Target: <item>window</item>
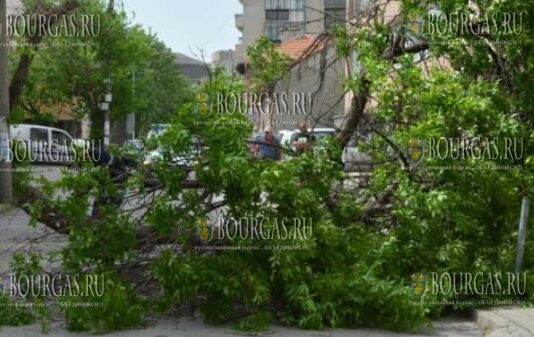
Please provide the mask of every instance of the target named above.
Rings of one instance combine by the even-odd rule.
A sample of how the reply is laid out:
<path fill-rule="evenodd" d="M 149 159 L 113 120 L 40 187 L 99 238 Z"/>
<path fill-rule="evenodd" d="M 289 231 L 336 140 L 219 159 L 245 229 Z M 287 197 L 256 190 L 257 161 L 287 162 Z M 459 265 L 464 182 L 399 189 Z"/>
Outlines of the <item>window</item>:
<path fill-rule="evenodd" d="M 345 8 L 346 4 L 346 1 L 344 0 L 325 0 L 325 8 Z"/>
<path fill-rule="evenodd" d="M 266 20 L 275 21 L 283 21 L 281 20 L 288 21 L 289 19 L 289 10 L 266 10 Z"/>
<path fill-rule="evenodd" d="M 294 10 L 304 10 L 304 0 L 294 0 L 293 2 L 292 0 L 292 5 L 291 9 Z"/>
<path fill-rule="evenodd" d="M 304 10 L 304 0 L 265 0 L 265 9 L 268 10 L 282 10 L 280 9 L 289 10 Z"/>
<path fill-rule="evenodd" d="M 265 6 L 267 10 L 287 9 L 289 9 L 289 0 L 266 0 L 266 6 Z"/>
<path fill-rule="evenodd" d="M 66 133 L 58 131 L 52 131 L 52 141 L 53 141 L 55 145 L 66 146 L 70 146 L 71 139 Z"/>
<path fill-rule="evenodd" d="M 281 41 L 281 34 L 289 30 L 299 30 L 302 32 L 304 28 L 305 14 L 304 8 L 305 0 L 265 0 L 265 16 L 266 20 L 265 27 L 265 34 L 271 39 L 275 41 Z"/>
<path fill-rule="evenodd" d="M 38 128 L 31 128 L 30 131 L 30 139 L 33 141 L 43 141 L 47 142 L 48 140 L 48 129 Z"/>
<path fill-rule="evenodd" d="M 265 32 L 266 34 L 271 40 L 276 41 L 280 41 L 281 39 L 281 34 L 289 30 L 290 28 L 291 23 L 288 21 L 267 21 L 265 25 Z"/>
<path fill-rule="evenodd" d="M 305 17 L 305 12 L 303 11 L 291 11 L 290 13 L 289 20 L 290 22 L 297 23 L 301 23 L 301 25 L 304 25 Z"/>
<path fill-rule="evenodd" d="M 356 12 L 365 11 L 369 9 L 371 4 L 371 0 L 353 0 L 355 1 L 355 5 L 354 7 L 356 11 Z"/>
<path fill-rule="evenodd" d="M 343 0 L 325 0 L 325 29 L 329 29 L 335 24 L 342 25 L 346 18 L 346 2 Z"/>

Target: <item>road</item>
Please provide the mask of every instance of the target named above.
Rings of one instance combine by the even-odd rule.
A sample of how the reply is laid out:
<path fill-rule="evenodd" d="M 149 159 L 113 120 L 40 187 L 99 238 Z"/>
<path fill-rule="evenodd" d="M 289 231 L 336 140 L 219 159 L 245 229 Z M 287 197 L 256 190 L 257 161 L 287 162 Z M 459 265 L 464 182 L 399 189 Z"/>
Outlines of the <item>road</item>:
<path fill-rule="evenodd" d="M 9 263 L 13 254 L 20 252 L 45 254 L 60 250 L 64 245 L 67 239 L 62 235 L 57 234 L 45 226 L 39 223 L 34 227 L 29 227 L 30 218 L 22 209 L 5 205 L 0 205 L 0 227 L 1 231 L 0 240 L 0 275 L 10 272 Z M 32 169 L 32 175 L 37 178 L 41 176 L 52 181 L 56 181 L 60 179 L 62 175 L 61 171 L 62 167 L 56 166 L 34 166 Z"/>
<path fill-rule="evenodd" d="M 453 337 L 479 337 L 534 336 L 534 328 L 531 323 L 534 322 L 534 309 L 496 309 L 496 311 L 486 311 L 476 315 L 478 321 L 457 317 L 449 317 L 433 322 L 433 327 L 426 328 L 414 334 L 396 333 L 382 330 L 368 329 L 345 330 L 341 329 L 318 331 L 303 330 L 275 325 L 266 332 L 251 335 L 258 336 L 302 337 L 306 336 L 323 337 L 392 337 L 413 336 L 428 337 L 432 336 Z M 40 223 L 33 227 L 28 227 L 29 217 L 22 209 L 0 204 L 0 275 L 9 272 L 9 262 L 14 252 L 34 252 L 47 253 L 61 249 L 66 242 L 66 238 L 53 232 Z M 165 337 L 178 336 L 185 337 L 194 336 L 217 337 L 243 335 L 249 336 L 252 334 L 242 334 L 231 329 L 231 326 L 223 327 L 216 327 L 204 324 L 199 320 L 183 320 L 159 319 L 150 322 L 147 328 L 130 330 L 107 334 L 112 337 L 146 337 Z M 21 327 L 0 327 L 0 337 L 37 336 L 42 334 L 38 324 Z M 64 320 L 52 322 L 50 335 L 62 337 L 87 336 L 92 336 L 92 333 L 73 333 L 66 331 Z M 40 166 L 38 170 L 33 172 L 34 176 L 41 176 L 54 181 L 60 179 L 62 175 L 61 171 L 58 167 L 50 166 Z"/>

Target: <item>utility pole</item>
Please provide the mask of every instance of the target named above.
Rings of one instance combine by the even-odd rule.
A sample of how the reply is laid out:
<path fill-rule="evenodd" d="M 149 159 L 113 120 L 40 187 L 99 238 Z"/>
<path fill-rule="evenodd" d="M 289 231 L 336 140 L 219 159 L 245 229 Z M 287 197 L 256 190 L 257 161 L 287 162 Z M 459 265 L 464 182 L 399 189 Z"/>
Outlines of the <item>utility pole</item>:
<path fill-rule="evenodd" d="M 6 0 L 0 0 L 0 203 L 12 203 L 13 199 L 13 194 L 12 177 L 9 138 L 9 127 L 8 123 L 9 107 L 9 91 L 8 68 L 8 54 L 6 21 L 7 11 Z"/>
<path fill-rule="evenodd" d="M 517 246 L 516 262 L 515 267 L 515 273 L 520 273 L 522 265 L 524 253 L 527 234 L 527 228 L 529 213 L 529 198 L 525 195 L 522 200 L 522 204 L 521 211 L 519 226 Z"/>
<path fill-rule="evenodd" d="M 112 99 L 112 81 L 110 77 L 105 80 L 106 86 L 106 92 L 104 100 L 101 104 L 101 108 L 104 113 L 104 144 L 106 147 L 110 144 L 111 134 L 111 117 L 110 106 Z M 106 51 L 105 68 L 109 75 L 111 73 L 109 68 L 110 58 L 110 53 L 108 48 Z M 109 0 L 108 7 L 107 11 L 110 16 L 114 17 L 114 0 Z"/>

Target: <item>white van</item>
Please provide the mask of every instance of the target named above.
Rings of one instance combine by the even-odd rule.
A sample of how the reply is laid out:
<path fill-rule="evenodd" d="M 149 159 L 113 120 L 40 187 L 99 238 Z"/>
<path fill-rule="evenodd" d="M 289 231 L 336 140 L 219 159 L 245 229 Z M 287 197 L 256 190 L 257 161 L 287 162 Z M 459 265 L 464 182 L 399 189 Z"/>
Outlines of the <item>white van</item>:
<path fill-rule="evenodd" d="M 78 144 L 80 140 L 75 140 L 69 133 L 61 129 L 44 126 L 28 124 L 15 124 L 10 126 L 10 139 L 14 142 L 23 142 L 26 146 L 19 155 L 19 160 L 23 158 L 31 162 L 60 163 L 68 163 L 74 161 L 75 150 L 74 146 Z"/>

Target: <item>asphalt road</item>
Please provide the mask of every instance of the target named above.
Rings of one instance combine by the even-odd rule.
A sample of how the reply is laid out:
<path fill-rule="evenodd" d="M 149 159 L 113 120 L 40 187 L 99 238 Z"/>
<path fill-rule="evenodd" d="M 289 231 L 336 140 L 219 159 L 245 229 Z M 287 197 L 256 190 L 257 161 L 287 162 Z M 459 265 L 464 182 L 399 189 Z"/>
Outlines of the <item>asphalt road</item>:
<path fill-rule="evenodd" d="M 163 319 L 151 321 L 147 327 L 106 334 L 113 337 L 169 337 L 174 336 L 187 337 L 200 336 L 211 337 L 236 336 L 259 336 L 302 337 L 306 336 L 323 337 L 391 337 L 412 336 L 429 337 L 433 336 L 452 337 L 476 337 L 489 336 L 493 337 L 518 336 L 534 336 L 530 333 L 534 328 L 527 325 L 534 321 L 534 309 L 515 309 L 518 311 L 506 311 L 500 309 L 496 312 L 489 312 L 479 316 L 478 323 L 457 317 L 449 317 L 433 322 L 433 327 L 428 327 L 414 334 L 398 333 L 375 329 L 363 329 L 349 330 L 341 329 L 318 331 L 301 330 L 274 325 L 268 331 L 256 334 L 246 334 L 235 331 L 230 326 L 222 327 L 216 327 L 204 324 L 201 320 L 193 320 L 183 319 L 179 320 Z M 0 204 L 0 274 L 9 273 L 9 262 L 14 252 L 34 252 L 47 253 L 59 250 L 65 244 L 66 240 L 64 236 L 56 234 L 43 225 L 39 224 L 35 227 L 28 226 L 29 216 L 21 209 Z M 21 327 L 0 327 L 0 337 L 42 336 L 40 324 Z M 50 180 L 58 180 L 62 177 L 61 167 L 51 166 L 37 166 L 32 173 L 35 177 L 41 176 Z M 93 336 L 93 333 L 72 333 L 65 330 L 65 321 L 59 320 L 52 322 L 49 336 L 69 337 L 80 336 Z M 517 326 L 528 334 L 516 333 Z"/>

